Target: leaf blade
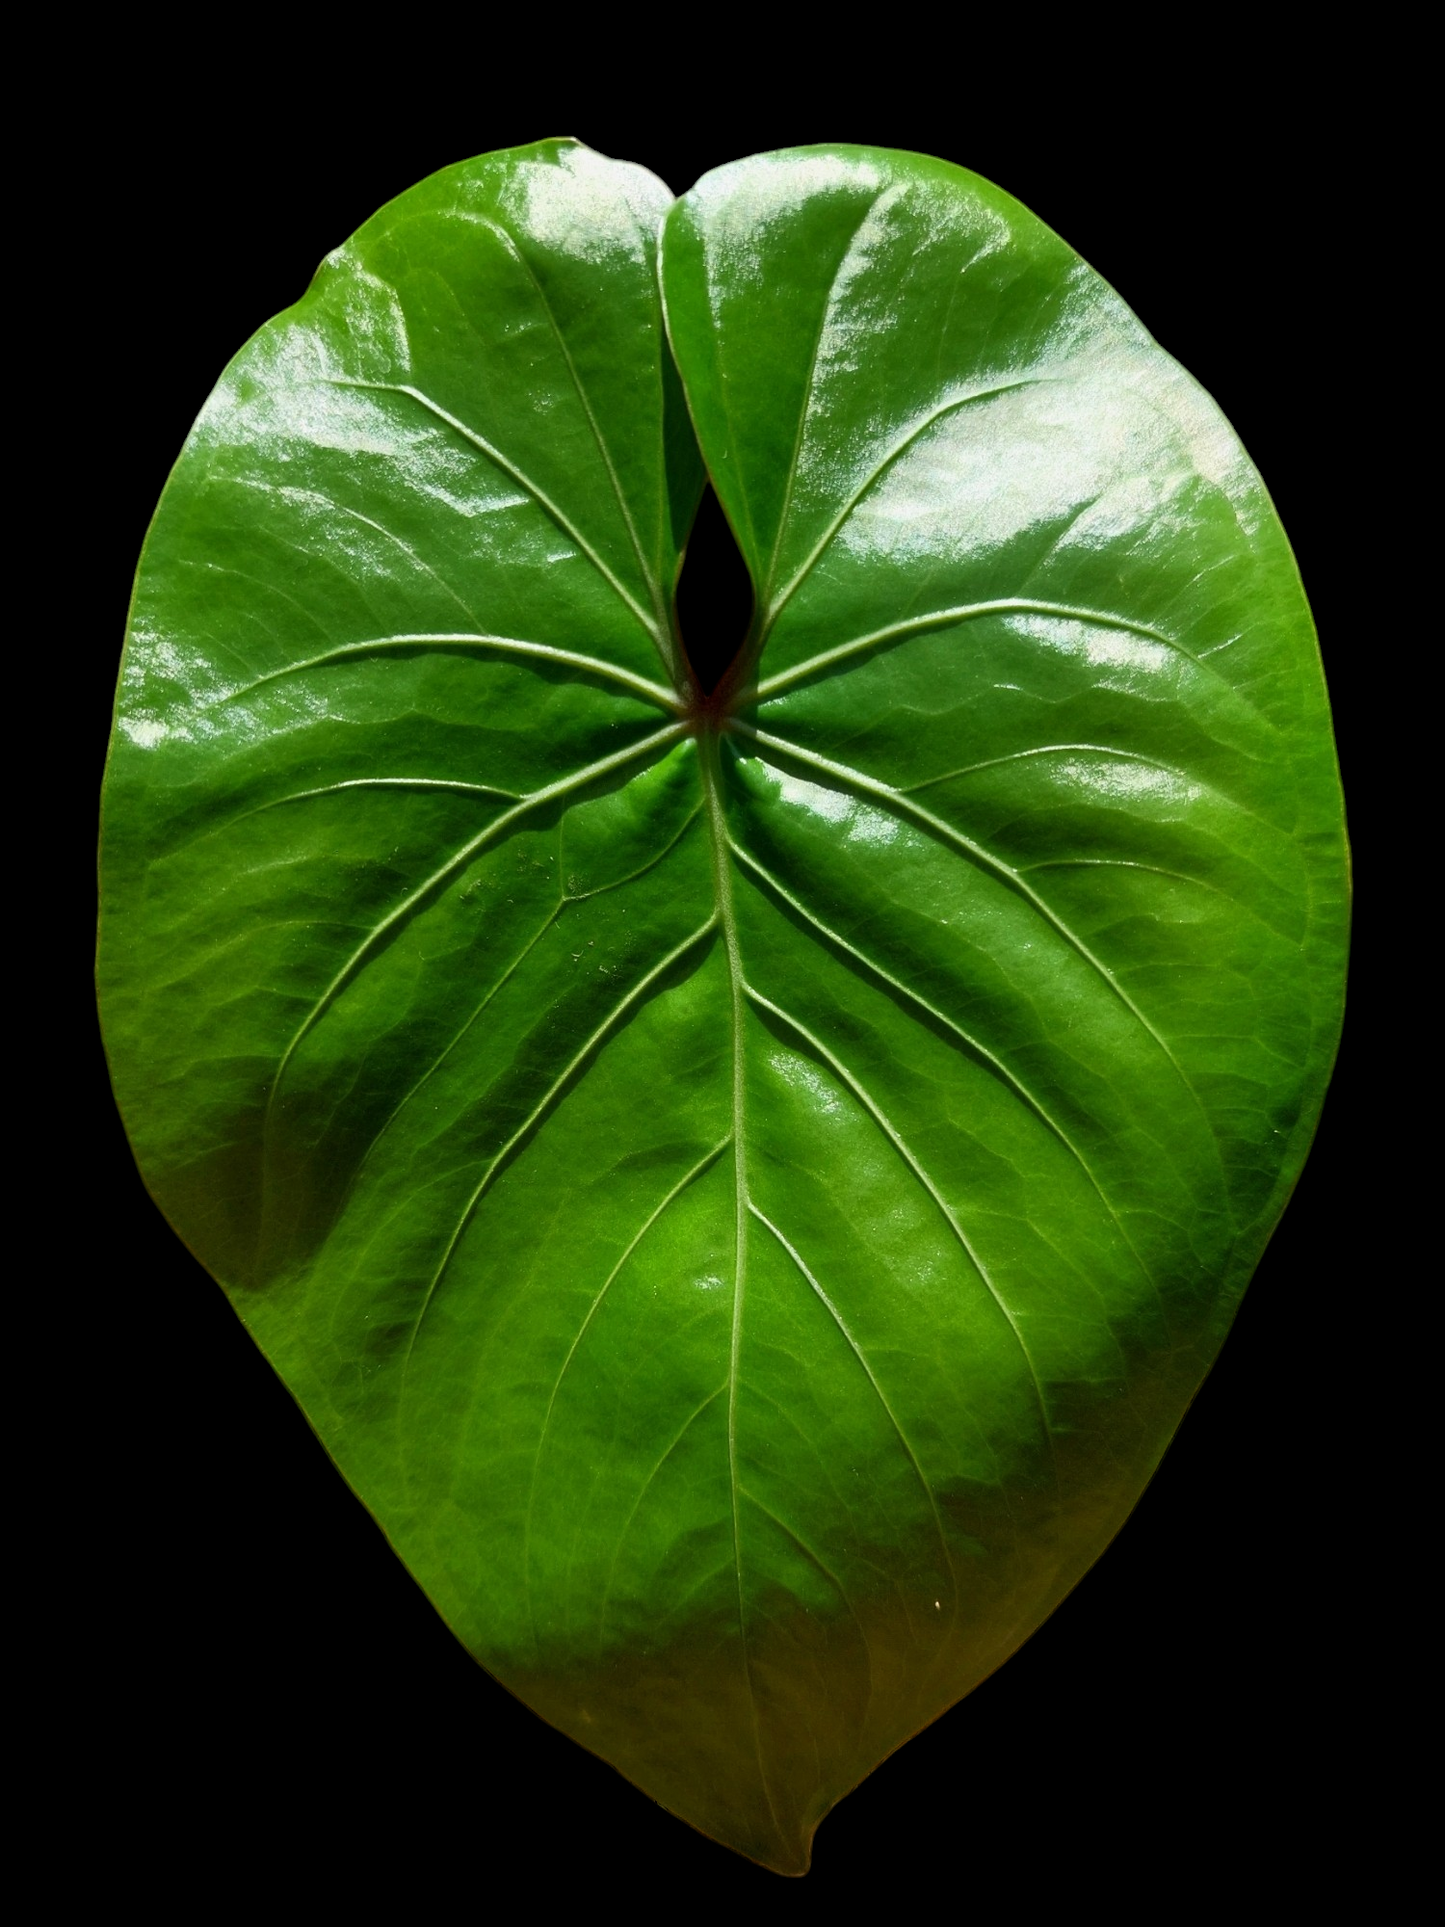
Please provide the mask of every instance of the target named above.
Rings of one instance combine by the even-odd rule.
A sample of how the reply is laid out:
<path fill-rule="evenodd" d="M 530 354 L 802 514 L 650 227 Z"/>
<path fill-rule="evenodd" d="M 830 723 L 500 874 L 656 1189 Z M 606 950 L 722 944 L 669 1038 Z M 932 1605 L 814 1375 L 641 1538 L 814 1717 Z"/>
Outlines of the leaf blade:
<path fill-rule="evenodd" d="M 108 795 L 107 1029 L 142 1157 L 353 1482 L 458 1634 L 513 1690 L 708 1832 L 784 1871 L 803 1870 L 817 1819 L 877 1761 L 1004 1659 L 1099 1551 L 1134 1499 L 1207 1363 L 1309 1137 L 1337 1022 L 1343 847 L 1317 660 L 1289 554 L 1238 446 L 1107 289 L 1005 195 L 939 163 L 854 149 L 767 157 L 711 177 L 667 218 L 666 314 L 705 456 L 761 590 L 757 698 L 722 743 L 704 720 L 695 746 L 669 599 L 702 470 L 680 431 L 646 229 L 661 204 L 637 174 L 551 144 L 455 169 L 386 210 L 231 376 L 189 448 L 147 554 Z M 1175 474 L 1187 428 L 1214 468 Z"/>

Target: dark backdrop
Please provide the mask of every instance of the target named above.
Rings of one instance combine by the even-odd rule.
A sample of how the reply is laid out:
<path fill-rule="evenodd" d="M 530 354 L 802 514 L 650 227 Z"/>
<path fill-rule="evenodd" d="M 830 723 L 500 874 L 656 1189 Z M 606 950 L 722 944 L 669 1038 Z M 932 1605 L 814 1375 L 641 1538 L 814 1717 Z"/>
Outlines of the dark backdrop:
<path fill-rule="evenodd" d="M 812 1910 L 943 1890 L 959 1907 L 996 1887 L 1166 1920 L 1206 1892 L 1244 1883 L 1282 1899 L 1338 1857 L 1362 1771 L 1350 1726 L 1373 1688 L 1360 1670 L 1363 1507 L 1374 1488 L 1358 1417 L 1376 1335 L 1360 1311 L 1377 1282 L 1362 1247 L 1367 1060 L 1353 1025 L 1313 1155 L 1217 1366 L 1129 1525 L 1068 1602 L 997 1676 L 878 1771 L 822 1827 L 810 1880 L 788 1886 L 698 1837 L 515 1702 L 465 1656 L 397 1562 L 228 1308 L 146 1200 L 115 1117 L 97 1046 L 76 1058 L 88 1194 L 65 1235 L 95 1248 L 77 1284 L 95 1378 L 94 1441 L 69 1502 L 79 1615 L 68 1664 L 80 1681 L 65 1795 L 123 1888 L 222 1895 L 255 1880 L 277 1895 L 381 1900 L 396 1881 L 422 1921 L 458 1886 L 465 1906 L 506 1907 L 498 1882 L 536 1882 L 523 1906 L 757 1904 Z M 1342 492 L 1359 450 L 1360 308 L 1346 287 L 1348 161 L 1306 107 L 1229 74 L 1191 92 L 1172 68 L 1143 100 L 1075 91 L 1065 64 L 1031 106 L 996 61 L 988 112 L 953 98 L 912 109 L 886 63 L 837 104 L 816 84 L 776 111 L 697 89 L 704 53 L 688 56 L 690 94 L 663 118 L 641 86 L 625 101 L 503 75 L 497 60 L 432 58 L 429 101 L 399 104 L 404 56 L 380 56 L 366 88 L 322 74 L 249 78 L 243 48 L 225 85 L 123 88 L 99 134 L 85 137 L 55 287 L 73 287 L 112 353 L 80 591 L 89 606 L 69 672 L 87 704 L 86 783 L 73 861 L 84 871 L 131 570 L 168 467 L 222 365 L 256 326 L 301 294 L 317 262 L 385 199 L 466 154 L 564 132 L 654 168 L 679 192 L 709 166 L 766 147 L 844 138 L 942 153 L 1000 182 L 1075 245 L 1220 403 L 1263 472 L 1293 540 L 1317 615 L 1357 834 L 1372 808 L 1364 725 L 1363 558 L 1374 508 Z M 1354 994 L 1369 1021 L 1370 952 L 1358 952 Z M 83 985 L 69 1027 L 89 1038 Z"/>

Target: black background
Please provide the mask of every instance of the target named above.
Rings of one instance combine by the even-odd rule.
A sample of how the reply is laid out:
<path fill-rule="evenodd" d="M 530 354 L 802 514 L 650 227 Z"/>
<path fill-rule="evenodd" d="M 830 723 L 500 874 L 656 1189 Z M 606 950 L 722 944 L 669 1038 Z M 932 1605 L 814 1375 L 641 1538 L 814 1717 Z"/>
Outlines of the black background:
<path fill-rule="evenodd" d="M 1373 1689 L 1361 1662 L 1367 1584 L 1359 1541 L 1372 1475 L 1361 1410 L 1384 1335 L 1361 1301 L 1378 1288 L 1360 1226 L 1371 1141 L 1368 1048 L 1354 1014 L 1314 1153 L 1215 1369 L 1128 1526 L 1067 1603 L 1001 1672 L 879 1770 L 823 1824 L 809 1880 L 785 1884 L 694 1834 L 510 1698 L 455 1645 L 226 1307 L 144 1197 L 110 1101 L 98 1044 L 80 1058 L 70 1137 L 93 1176 L 66 1236 L 94 1250 L 74 1282 L 97 1389 L 84 1406 L 91 1445 L 65 1499 L 78 1614 L 67 1666 L 79 1680 L 67 1797 L 106 1848 L 121 1888 L 364 1899 L 405 1892 L 423 1920 L 455 1889 L 485 1912 L 520 1878 L 537 1905 L 763 1903 L 791 1912 L 909 1901 L 941 1881 L 957 1905 L 1002 1881 L 1023 1898 L 1072 1897 L 1159 1919 L 1236 1887 L 1283 1901 L 1337 1863 L 1370 1774 L 1354 1726 Z M 681 192 L 708 166 L 768 147 L 839 138 L 938 152 L 997 180 L 1076 246 L 1221 404 L 1266 478 L 1297 553 L 1320 630 L 1358 846 L 1371 812 L 1364 633 L 1372 506 L 1343 488 L 1360 463 L 1361 318 L 1347 291 L 1352 166 L 1341 138 L 1282 81 L 1162 63 L 1150 85 L 1074 87 L 1065 62 L 1041 91 L 993 56 L 987 112 L 955 93 L 921 104 L 886 58 L 846 94 L 800 78 L 787 104 L 760 107 L 734 75 L 705 92 L 706 53 L 687 55 L 687 95 L 661 116 L 649 88 L 585 94 L 464 46 L 434 64 L 422 104 L 380 54 L 367 79 L 240 68 L 219 81 L 199 62 L 184 84 L 126 87 L 83 150 L 85 180 L 53 287 L 109 291 L 77 331 L 104 335 L 87 563 L 77 574 L 89 625 L 69 661 L 89 718 L 84 749 L 96 793 L 133 562 L 167 471 L 221 366 L 259 324 L 301 295 L 318 260 L 390 196 L 465 155 L 565 132 L 652 167 Z M 1356 951 L 1353 1006 L 1372 1009 L 1368 929 Z M 84 875 L 94 821 L 90 801 L 78 814 L 73 864 Z M 68 1029 L 91 1036 L 81 984 Z"/>

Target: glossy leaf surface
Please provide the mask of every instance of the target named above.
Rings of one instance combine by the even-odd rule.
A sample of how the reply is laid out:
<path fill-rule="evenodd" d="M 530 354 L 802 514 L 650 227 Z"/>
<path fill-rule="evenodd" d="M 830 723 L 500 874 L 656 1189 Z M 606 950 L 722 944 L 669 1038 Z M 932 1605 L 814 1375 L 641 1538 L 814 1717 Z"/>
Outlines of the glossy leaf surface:
<path fill-rule="evenodd" d="M 459 1636 L 513 1690 L 701 1829 L 785 1872 L 802 1870 L 815 1823 L 871 1766 L 1005 1659 L 1092 1562 L 1135 1500 L 1214 1353 L 1307 1150 L 1338 1032 L 1347 899 L 1341 809 L 1317 650 L 1291 557 L 1261 485 L 1220 414 L 1073 252 L 997 189 L 942 162 L 851 148 L 765 156 L 712 174 L 679 203 L 643 172 L 556 142 L 452 168 L 385 208 L 227 369 L 168 486 L 141 567 L 107 785 L 101 994 L 118 1093 L 148 1183 L 296 1394 L 341 1468 Z M 712 704 L 698 701 L 675 628 L 674 584 L 707 467 L 754 580 L 754 631 Z"/>

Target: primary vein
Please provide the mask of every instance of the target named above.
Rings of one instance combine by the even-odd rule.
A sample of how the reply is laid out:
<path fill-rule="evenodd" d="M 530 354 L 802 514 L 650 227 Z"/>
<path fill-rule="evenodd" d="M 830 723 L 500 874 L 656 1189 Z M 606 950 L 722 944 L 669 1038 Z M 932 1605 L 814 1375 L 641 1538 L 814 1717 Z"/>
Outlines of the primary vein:
<path fill-rule="evenodd" d="M 722 780 L 718 737 L 712 733 L 704 740 L 701 764 L 711 831 L 718 922 L 723 934 L 729 974 L 732 1033 L 732 1099 L 735 1190 L 735 1273 L 729 1357 L 727 1428 L 728 1462 L 737 1609 L 755 1752 L 761 1782 L 775 1825 L 779 1824 L 763 1755 L 743 1589 L 738 1476 L 737 1415 L 749 1210 L 745 1156 L 746 1142 L 744 1033 L 745 993 L 733 897 L 728 833 L 722 802 Z"/>

